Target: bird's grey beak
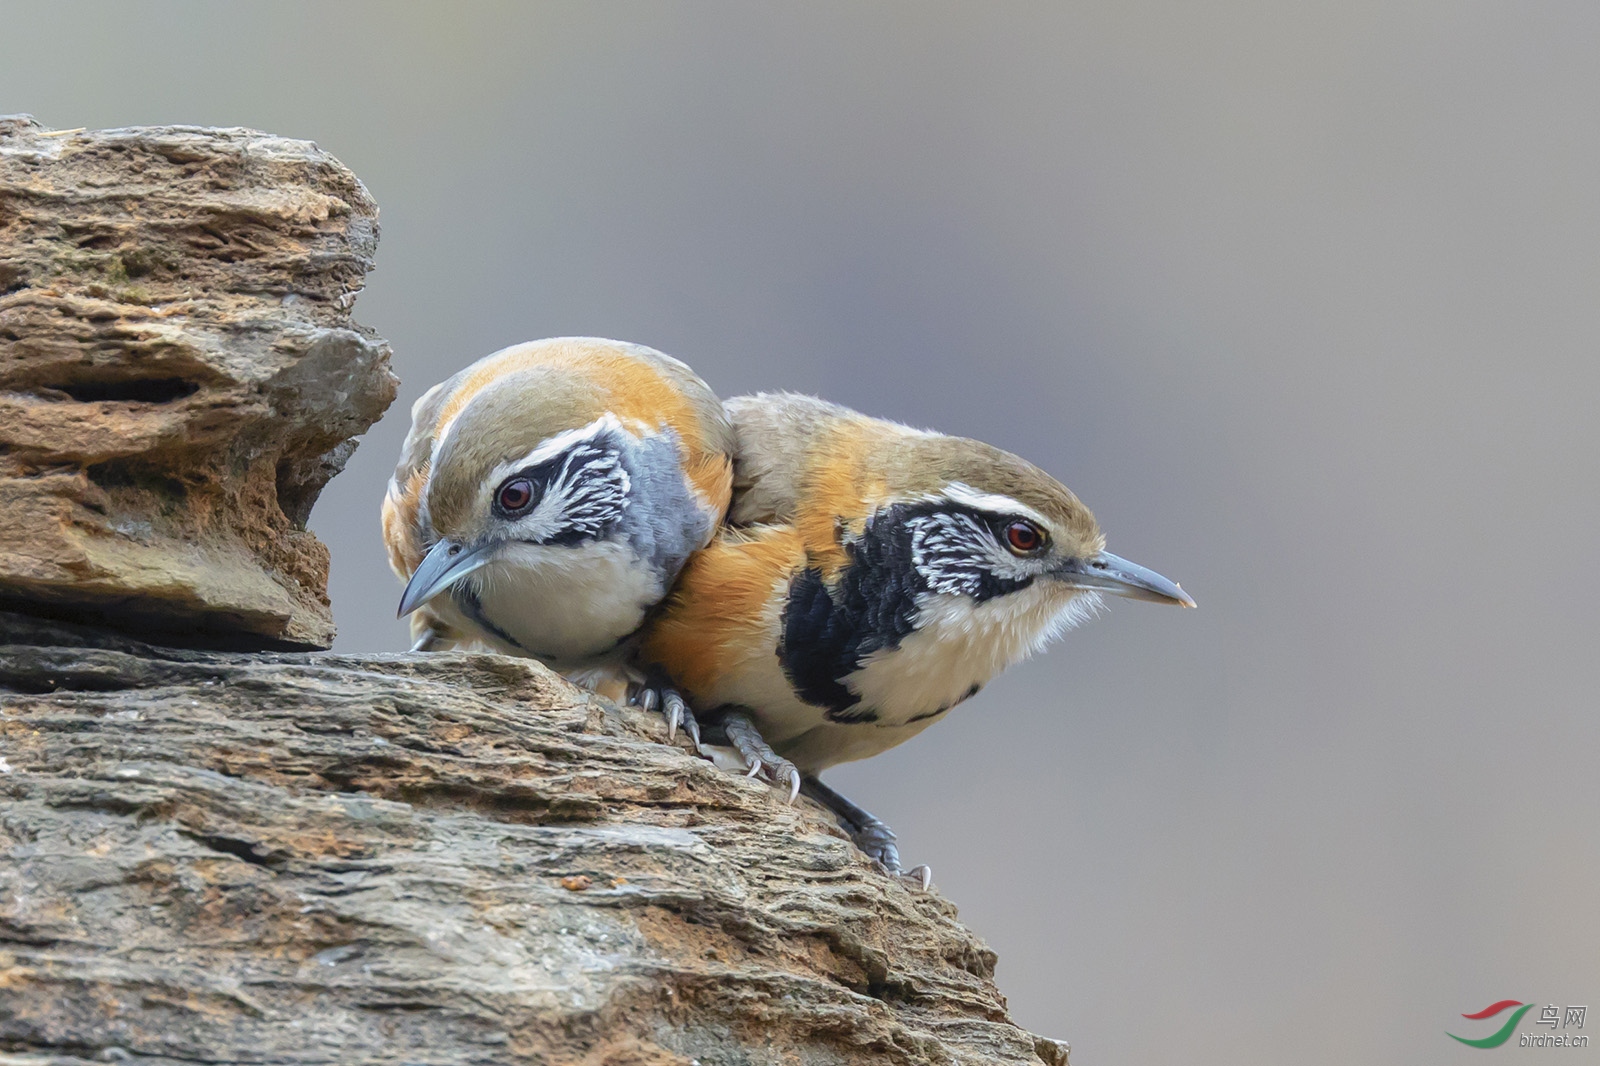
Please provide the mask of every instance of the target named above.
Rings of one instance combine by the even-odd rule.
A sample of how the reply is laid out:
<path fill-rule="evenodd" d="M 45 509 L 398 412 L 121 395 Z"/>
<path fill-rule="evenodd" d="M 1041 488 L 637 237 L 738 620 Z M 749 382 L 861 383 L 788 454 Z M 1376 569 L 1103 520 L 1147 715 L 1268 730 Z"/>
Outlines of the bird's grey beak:
<path fill-rule="evenodd" d="M 1067 560 L 1056 572 L 1058 579 L 1071 586 L 1131 598 L 1191 607 L 1198 605 L 1178 584 L 1151 570 L 1107 552 L 1101 552 L 1092 556 Z"/>
<path fill-rule="evenodd" d="M 412 575 L 402 595 L 397 616 L 402 617 L 416 610 L 448 587 L 489 562 L 495 545 L 490 544 L 470 549 L 444 538 L 430 550 Z"/>

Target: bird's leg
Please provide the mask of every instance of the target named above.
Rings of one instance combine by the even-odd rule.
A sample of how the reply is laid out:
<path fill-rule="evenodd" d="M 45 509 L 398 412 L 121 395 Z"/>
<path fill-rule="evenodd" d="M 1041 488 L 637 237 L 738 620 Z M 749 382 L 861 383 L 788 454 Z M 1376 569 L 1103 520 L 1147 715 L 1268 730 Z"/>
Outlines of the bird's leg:
<path fill-rule="evenodd" d="M 752 777 L 762 776 L 788 793 L 788 801 L 792 803 L 801 788 L 802 775 L 793 763 L 776 754 L 766 742 L 750 717 L 737 711 L 728 711 L 723 714 L 721 724 L 729 742 L 742 756 Z"/>
<path fill-rule="evenodd" d="M 931 870 L 926 864 L 902 871 L 895 833 L 884 822 L 823 783 L 815 776 L 807 775 L 802 780 L 801 791 L 834 813 L 849 832 L 855 844 L 869 857 L 885 869 L 890 875 L 917 879 L 925 892 L 932 884 Z"/>
<path fill-rule="evenodd" d="M 668 743 L 674 743 L 677 730 L 681 726 L 690 738 L 697 753 L 701 752 L 701 734 L 698 720 L 685 699 L 662 675 L 653 674 L 648 678 L 631 686 L 629 701 L 649 713 L 659 708 L 666 721 L 668 734 Z"/>

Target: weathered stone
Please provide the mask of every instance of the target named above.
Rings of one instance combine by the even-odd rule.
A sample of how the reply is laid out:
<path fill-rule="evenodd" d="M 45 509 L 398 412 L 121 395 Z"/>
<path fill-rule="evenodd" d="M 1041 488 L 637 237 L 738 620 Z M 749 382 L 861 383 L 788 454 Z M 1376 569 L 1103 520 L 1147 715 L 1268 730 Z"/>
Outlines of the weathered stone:
<path fill-rule="evenodd" d="M 312 145 L 245 131 L 177 128 L 50 134 L 26 119 L 0 119 L 0 600 L 23 610 L 0 614 L 0 1066 L 104 1062 L 538 1064 L 584 1066 L 1065 1065 L 1066 1047 L 1015 1028 L 992 981 L 995 958 L 937 894 L 916 892 L 872 867 L 822 811 L 665 744 L 662 720 L 580 691 L 531 660 L 467 654 L 356 657 L 163 648 L 135 639 L 253 648 L 327 644 L 326 552 L 303 527 L 316 495 L 394 396 L 385 346 L 348 318 L 376 242 L 376 210 L 355 177 Z"/>
<path fill-rule="evenodd" d="M 954 906 L 876 872 L 817 806 L 788 805 L 768 786 L 718 769 L 665 740 L 662 720 L 585 694 L 530 660 L 466 654 L 355 657 L 158 650 L 121 638 L 0 614 L 0 1063 L 524 1063 L 614 1066 L 1066 1063 L 1066 1047 L 1015 1028 L 991 979 L 996 957 L 956 920 Z"/>
<path fill-rule="evenodd" d="M 26 117 L 0 118 L 0 603 L 222 647 L 327 647 L 334 633 L 326 596 L 327 552 L 304 525 L 316 495 L 395 396 L 386 343 L 350 320 L 377 242 L 377 207 L 352 173 L 313 144 L 250 131 L 167 127 L 50 133 Z"/>

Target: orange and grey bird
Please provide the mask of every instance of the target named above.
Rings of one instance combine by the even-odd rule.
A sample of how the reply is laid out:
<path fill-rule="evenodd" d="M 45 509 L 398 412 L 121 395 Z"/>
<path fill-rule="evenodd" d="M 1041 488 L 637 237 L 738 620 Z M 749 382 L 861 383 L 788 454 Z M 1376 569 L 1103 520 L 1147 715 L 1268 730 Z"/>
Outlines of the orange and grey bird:
<path fill-rule="evenodd" d="M 940 719 L 1007 666 L 1020 661 L 1092 613 L 1105 594 L 1194 607 L 1192 598 L 1170 579 L 1104 551 L 1104 538 L 1091 512 L 1062 483 L 1021 458 L 982 442 L 907 428 L 804 395 L 760 394 L 727 401 L 737 440 L 734 496 L 729 527 L 691 560 L 644 637 L 643 660 L 661 668 L 701 715 L 709 732 L 720 730 L 744 766 L 790 791 L 803 791 L 835 813 L 863 851 L 896 874 L 901 870 L 894 834 L 881 821 L 821 783 L 818 774 L 834 765 L 870 757 L 911 738 Z"/>
<path fill-rule="evenodd" d="M 413 405 L 413 421 L 383 507 L 383 530 L 391 565 L 406 585 L 398 611 L 411 614 L 415 651 L 471 644 L 544 661 L 579 682 L 617 696 L 623 683 L 640 679 L 631 662 L 639 629 L 672 585 L 690 554 L 708 544 L 722 522 L 730 500 L 733 436 L 719 399 L 685 363 L 643 346 L 592 338 L 555 338 L 516 345 L 484 357 L 431 389 Z"/>

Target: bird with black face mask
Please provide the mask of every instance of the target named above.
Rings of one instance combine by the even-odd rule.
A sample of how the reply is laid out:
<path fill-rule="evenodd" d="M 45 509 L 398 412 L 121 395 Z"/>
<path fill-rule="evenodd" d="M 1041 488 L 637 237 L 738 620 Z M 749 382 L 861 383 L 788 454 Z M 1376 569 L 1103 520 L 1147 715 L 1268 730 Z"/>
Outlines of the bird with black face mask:
<path fill-rule="evenodd" d="M 383 505 L 383 532 L 393 570 L 406 582 L 399 613 L 411 615 L 415 651 L 469 644 L 542 660 L 573 679 L 614 697 L 639 676 L 633 667 L 635 637 L 650 610 L 665 596 L 690 554 L 709 543 L 724 518 L 730 495 L 732 434 L 719 400 L 684 363 L 646 347 L 591 338 L 558 338 L 516 345 L 485 357 L 429 390 L 412 408 L 413 423 Z"/>
<path fill-rule="evenodd" d="M 928 728 L 1008 665 L 1018 662 L 1091 614 L 1104 594 L 1194 607 L 1191 597 L 1169 579 L 1105 551 L 1105 540 L 1091 512 L 1061 482 L 1016 456 L 977 441 L 916 430 L 805 396 L 760 393 L 726 403 L 736 436 L 735 486 L 729 527 L 692 559 L 643 637 L 642 659 L 664 670 L 743 766 L 795 794 L 801 790 L 833 811 L 865 852 L 895 874 L 902 869 L 894 835 L 881 821 L 823 784 L 817 776 L 830 766 L 879 754 Z"/>

